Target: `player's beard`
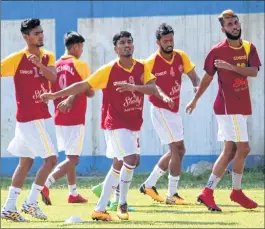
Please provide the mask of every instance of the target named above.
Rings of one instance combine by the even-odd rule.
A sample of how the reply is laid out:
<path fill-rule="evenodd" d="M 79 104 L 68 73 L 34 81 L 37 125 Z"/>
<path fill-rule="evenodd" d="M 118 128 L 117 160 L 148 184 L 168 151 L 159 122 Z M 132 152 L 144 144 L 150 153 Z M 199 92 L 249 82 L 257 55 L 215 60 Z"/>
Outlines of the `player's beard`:
<path fill-rule="evenodd" d="M 35 46 L 39 48 L 44 46 L 43 42 L 42 44 L 39 44 Z"/>
<path fill-rule="evenodd" d="M 173 47 L 172 50 L 168 50 L 164 49 L 161 45 L 161 51 L 166 54 L 171 54 L 173 51 Z"/>
<path fill-rule="evenodd" d="M 240 39 L 241 35 L 241 30 L 240 28 L 239 34 L 236 36 L 233 35 L 229 33 L 225 32 L 226 35 L 228 39 L 232 40 L 236 40 Z"/>

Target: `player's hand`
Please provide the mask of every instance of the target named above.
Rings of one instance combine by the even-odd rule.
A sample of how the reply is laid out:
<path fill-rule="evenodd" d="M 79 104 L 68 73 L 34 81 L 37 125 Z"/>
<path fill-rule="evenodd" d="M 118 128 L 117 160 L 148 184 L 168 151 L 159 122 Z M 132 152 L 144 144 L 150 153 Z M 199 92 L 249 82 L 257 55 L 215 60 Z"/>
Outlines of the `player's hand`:
<path fill-rule="evenodd" d="M 167 103 L 171 110 L 172 109 L 175 107 L 175 103 L 170 97 L 166 96 L 164 96 L 163 99 L 164 102 Z"/>
<path fill-rule="evenodd" d="M 197 101 L 193 100 L 187 104 L 186 109 L 186 113 L 191 114 L 196 107 L 196 105 Z"/>
<path fill-rule="evenodd" d="M 41 62 L 40 58 L 35 55 L 31 54 L 30 56 L 29 54 L 28 60 L 32 63 L 38 67 L 40 67 L 41 63 Z"/>
<path fill-rule="evenodd" d="M 118 82 L 114 85 L 117 86 L 118 86 L 116 90 L 116 91 L 120 92 L 129 91 L 134 92 L 136 90 L 136 86 L 134 84 L 126 83 Z"/>
<path fill-rule="evenodd" d="M 40 98 L 43 102 L 48 103 L 49 100 L 55 100 L 56 99 L 53 93 L 42 93 L 44 94 L 40 95 Z"/>
<path fill-rule="evenodd" d="M 216 59 L 218 60 L 215 60 L 214 64 L 216 68 L 220 69 L 224 69 L 232 71 L 231 70 L 233 69 L 233 65 L 230 64 L 222 60 Z"/>
<path fill-rule="evenodd" d="M 69 97 L 62 101 L 57 105 L 57 107 L 61 112 L 65 113 L 69 113 L 71 111 L 74 99 L 74 97 L 69 96 Z"/>

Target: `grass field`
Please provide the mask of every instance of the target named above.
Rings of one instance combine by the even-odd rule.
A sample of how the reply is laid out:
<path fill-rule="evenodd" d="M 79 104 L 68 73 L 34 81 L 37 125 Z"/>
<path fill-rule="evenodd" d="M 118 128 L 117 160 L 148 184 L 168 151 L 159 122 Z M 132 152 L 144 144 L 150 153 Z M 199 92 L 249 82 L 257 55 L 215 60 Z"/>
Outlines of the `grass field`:
<path fill-rule="evenodd" d="M 15 223 L 3 220 L 1 222 L 1 228 L 69 228 L 73 227 L 78 228 L 150 228 L 154 227 L 158 228 L 264 228 L 264 176 L 263 172 L 245 172 L 243 180 L 244 184 L 245 193 L 258 202 L 259 208 L 252 210 L 247 210 L 230 201 L 229 196 L 231 188 L 231 175 L 226 173 L 224 178 L 219 184 L 215 194 L 216 201 L 222 209 L 223 213 L 209 212 L 204 206 L 195 204 L 197 195 L 207 180 L 209 173 L 198 177 L 194 177 L 188 174 L 183 174 L 179 189 L 179 194 L 194 205 L 187 206 L 170 206 L 153 202 L 150 198 L 139 193 L 138 187 L 145 179 L 147 175 L 138 175 L 134 177 L 131 190 L 129 192 L 129 204 L 134 207 L 136 211 L 130 214 L 130 221 L 99 222 L 91 220 L 91 214 L 98 200 L 91 191 L 92 186 L 102 181 L 105 177 L 83 178 L 78 179 L 79 192 L 90 200 L 87 204 L 79 204 L 71 205 L 67 203 L 67 198 L 68 194 L 66 182 L 64 179 L 55 184 L 51 190 L 52 206 L 46 206 L 39 200 L 41 208 L 48 215 L 48 221 L 43 221 L 35 219 L 30 216 L 25 217 L 32 221 L 28 223 Z M 1 180 L 1 207 L 7 196 L 8 188 L 11 179 L 5 178 Z M 20 196 L 18 202 L 18 208 L 20 208 L 29 191 L 32 179 L 28 179 Z M 86 222 L 81 224 L 69 225 L 65 225 L 64 221 L 71 216 L 78 216 Z M 167 178 L 165 176 L 159 181 L 157 186 L 161 194 L 166 195 Z M 114 217 L 116 212 L 110 212 Z"/>

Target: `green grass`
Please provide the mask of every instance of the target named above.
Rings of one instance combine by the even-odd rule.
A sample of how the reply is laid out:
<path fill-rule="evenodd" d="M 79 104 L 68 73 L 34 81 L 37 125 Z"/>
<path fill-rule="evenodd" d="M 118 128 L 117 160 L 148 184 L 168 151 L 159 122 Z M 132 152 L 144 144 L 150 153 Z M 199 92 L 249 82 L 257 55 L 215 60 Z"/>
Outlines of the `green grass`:
<path fill-rule="evenodd" d="M 91 215 L 98 200 L 91 191 L 92 186 L 102 181 L 105 177 L 83 178 L 78 179 L 78 191 L 90 200 L 87 204 L 79 204 L 71 205 L 67 203 L 67 197 L 68 195 L 67 186 L 64 179 L 56 183 L 51 190 L 52 206 L 46 206 L 40 201 L 40 205 L 42 209 L 48 216 L 48 221 L 44 221 L 38 220 L 26 215 L 26 217 L 32 221 L 28 223 L 15 223 L 3 220 L 1 222 L 1 228 L 69 228 L 73 227 L 78 228 L 143 228 L 208 228 L 264 228 L 264 173 L 255 171 L 257 172 L 245 172 L 243 180 L 245 193 L 258 202 L 259 208 L 252 210 L 247 210 L 230 201 L 229 197 L 231 186 L 231 175 L 226 173 L 215 193 L 215 197 L 216 201 L 222 209 L 223 213 L 209 212 L 204 206 L 195 204 L 197 195 L 207 181 L 209 173 L 196 177 L 185 173 L 182 175 L 181 182 L 179 189 L 179 194 L 194 205 L 186 206 L 170 206 L 153 202 L 150 198 L 139 193 L 138 188 L 141 183 L 146 179 L 147 175 L 136 175 L 133 180 L 132 184 L 132 188 L 129 192 L 129 204 L 135 208 L 136 212 L 130 213 L 130 221 L 106 222 L 102 222 L 92 221 Z M 10 184 L 10 178 L 3 178 L 1 181 L 1 199 L 2 205 L 6 198 L 8 191 L 7 189 Z M 27 179 L 25 186 L 18 200 L 18 207 L 20 208 L 29 191 L 33 179 Z M 73 215 L 81 217 L 85 222 L 81 224 L 69 225 L 65 225 L 64 221 L 68 218 Z M 158 187 L 161 194 L 165 196 L 167 192 L 167 177 L 165 176 L 159 180 L 157 187 Z M 116 212 L 110 212 L 114 217 Z"/>

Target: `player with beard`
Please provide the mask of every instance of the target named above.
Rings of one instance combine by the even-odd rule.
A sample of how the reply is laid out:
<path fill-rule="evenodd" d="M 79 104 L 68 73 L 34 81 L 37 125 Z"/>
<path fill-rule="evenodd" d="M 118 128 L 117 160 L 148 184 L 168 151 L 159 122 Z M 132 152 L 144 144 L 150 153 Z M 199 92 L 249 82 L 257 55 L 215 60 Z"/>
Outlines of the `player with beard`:
<path fill-rule="evenodd" d="M 1 211 L 1 218 L 18 222 L 26 222 L 25 218 L 17 211 L 16 202 L 28 172 L 33 164 L 34 158 L 38 156 L 43 158 L 44 162 L 42 166 L 38 171 L 30 192 L 27 199 L 22 206 L 22 211 L 36 218 L 43 219 L 47 219 L 47 217 L 40 209 L 37 202 L 40 193 L 49 174 L 57 163 L 57 154 L 45 127 L 45 119 L 51 118 L 47 104 L 40 99 L 41 94 L 50 90 L 49 85 L 51 82 L 55 82 L 56 78 L 55 57 L 52 53 L 42 48 L 44 37 L 43 30 L 39 19 L 27 19 L 21 22 L 21 33 L 27 44 L 27 47 L 20 51 L 12 54 L 1 61 L 1 77 L 14 76 L 14 81 L 17 107 L 15 136 L 9 145 L 7 150 L 15 156 L 20 157 L 19 163 L 13 175 L 7 199 L 4 206 Z"/>
<path fill-rule="evenodd" d="M 138 154 L 140 153 L 139 134 L 143 121 L 143 108 L 144 94 L 150 95 L 154 94 L 161 99 L 168 103 L 173 103 L 171 99 L 160 90 L 158 90 L 155 84 L 155 77 L 150 71 L 147 65 L 137 60 L 132 57 L 134 49 L 132 34 L 126 31 L 122 31 L 113 37 L 114 49 L 118 56 L 117 59 L 103 66 L 94 73 L 86 80 L 72 85 L 60 91 L 53 93 L 44 93 L 41 97 L 44 101 L 53 100 L 60 97 L 73 95 L 92 90 L 102 89 L 103 93 L 103 99 L 101 113 L 101 127 L 104 131 L 107 147 L 106 156 L 113 159 L 113 164 L 103 183 L 103 190 L 96 207 L 92 215 L 92 219 L 107 221 L 111 221 L 112 217 L 105 211 L 111 195 L 116 189 L 120 184 L 120 190 L 119 205 L 117 211 L 117 216 L 124 221 L 129 219 L 127 200 L 127 195 L 133 175 L 133 173 L 138 161 Z"/>
<path fill-rule="evenodd" d="M 252 43 L 241 39 L 241 26 L 238 16 L 231 10 L 224 10 L 219 17 L 222 31 L 226 34 L 227 39 L 214 46 L 207 55 L 205 62 L 204 69 L 206 72 L 201 82 L 197 92 L 194 98 L 186 107 L 186 112 L 191 113 L 195 108 L 198 100 L 208 87 L 217 71 L 219 88 L 214 105 L 214 110 L 218 124 L 218 141 L 224 141 L 224 148 L 214 165 L 212 173 L 209 178 L 208 183 L 198 197 L 198 201 L 203 203 L 209 210 L 218 211 L 222 210 L 215 204 L 213 193 L 216 186 L 220 180 L 230 162 L 232 161 L 232 191 L 230 195 L 230 199 L 245 208 L 250 209 L 255 208 L 259 205 L 245 195 L 242 191 L 241 183 L 244 167 L 245 160 L 250 151 L 247 127 L 247 118 L 252 114 L 249 88 L 248 81 L 248 77 L 256 77 L 261 65 L 256 48 Z"/>
<path fill-rule="evenodd" d="M 152 103 L 150 113 L 153 126 L 159 137 L 162 144 L 167 144 L 169 147 L 169 151 L 164 155 L 161 158 L 146 181 L 140 186 L 140 192 L 148 195 L 153 199 L 157 201 L 172 205 L 187 204 L 179 195 L 177 191 L 180 178 L 182 159 L 185 153 L 184 137 L 182 120 L 179 112 L 180 94 L 182 78 L 181 78 L 183 73 L 189 77 L 192 83 L 195 93 L 200 81 L 195 71 L 195 65 L 190 60 L 187 54 L 183 51 L 178 49 L 174 49 L 174 32 L 171 26 L 163 22 L 158 28 L 156 32 L 156 42 L 159 48 L 158 51 L 151 55 L 146 61 L 149 66 L 151 72 L 157 77 L 156 84 L 168 96 L 174 101 L 174 106 L 170 106 L 166 103 L 151 94 L 148 99 Z M 169 169 L 168 182 L 168 193 L 166 199 L 159 195 L 155 187 L 158 180 L 161 176 L 165 174 L 167 169 Z"/>

